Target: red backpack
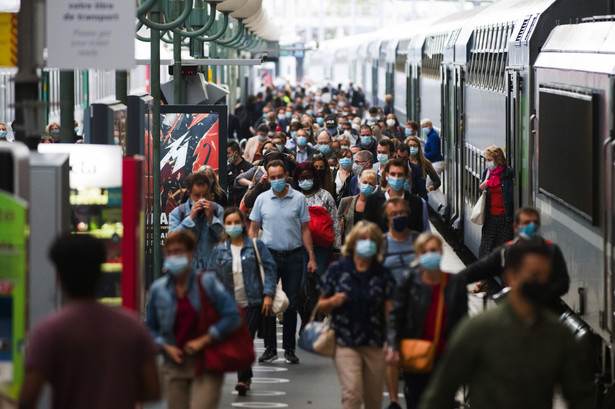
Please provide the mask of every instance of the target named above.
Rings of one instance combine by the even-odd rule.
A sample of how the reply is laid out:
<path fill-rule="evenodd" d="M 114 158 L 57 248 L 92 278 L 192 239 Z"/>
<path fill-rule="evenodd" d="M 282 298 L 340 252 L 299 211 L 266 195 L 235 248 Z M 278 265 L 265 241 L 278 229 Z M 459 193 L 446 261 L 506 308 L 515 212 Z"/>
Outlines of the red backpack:
<path fill-rule="evenodd" d="M 331 216 L 326 209 L 320 206 L 308 206 L 309 214 L 310 216 L 309 227 L 312 237 L 313 243 L 319 246 L 327 248 L 333 244 L 335 240 L 333 229 L 333 221 Z"/>

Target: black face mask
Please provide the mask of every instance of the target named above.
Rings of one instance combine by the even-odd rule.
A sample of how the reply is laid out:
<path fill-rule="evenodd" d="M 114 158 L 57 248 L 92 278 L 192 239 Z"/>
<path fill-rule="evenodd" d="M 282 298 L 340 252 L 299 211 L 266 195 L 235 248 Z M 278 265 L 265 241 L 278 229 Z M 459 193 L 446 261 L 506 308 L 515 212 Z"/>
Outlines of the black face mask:
<path fill-rule="evenodd" d="M 530 281 L 522 283 L 521 292 L 524 297 L 537 307 L 543 307 L 549 303 L 552 299 L 552 296 L 550 288 L 549 283 L 540 283 Z"/>

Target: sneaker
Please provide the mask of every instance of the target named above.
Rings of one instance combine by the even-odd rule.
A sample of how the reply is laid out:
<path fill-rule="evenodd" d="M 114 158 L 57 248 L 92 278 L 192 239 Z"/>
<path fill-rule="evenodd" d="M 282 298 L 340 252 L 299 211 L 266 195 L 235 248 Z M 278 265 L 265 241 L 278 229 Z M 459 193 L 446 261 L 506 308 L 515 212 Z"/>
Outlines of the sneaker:
<path fill-rule="evenodd" d="M 294 351 L 292 350 L 286 350 L 284 355 L 285 359 L 285 362 L 288 364 L 298 364 L 299 362 L 299 358 L 296 356 Z"/>
<path fill-rule="evenodd" d="M 391 402 L 387 409 L 402 409 L 400 405 L 396 402 Z"/>
<path fill-rule="evenodd" d="M 264 362 L 268 363 L 272 362 L 278 358 L 277 352 L 274 348 L 268 347 L 270 348 L 266 348 L 265 352 L 259 357 L 258 361 L 262 363 Z"/>
<path fill-rule="evenodd" d="M 239 396 L 246 396 L 248 390 L 250 390 L 250 386 L 248 382 L 237 382 L 235 389 L 238 393 Z"/>

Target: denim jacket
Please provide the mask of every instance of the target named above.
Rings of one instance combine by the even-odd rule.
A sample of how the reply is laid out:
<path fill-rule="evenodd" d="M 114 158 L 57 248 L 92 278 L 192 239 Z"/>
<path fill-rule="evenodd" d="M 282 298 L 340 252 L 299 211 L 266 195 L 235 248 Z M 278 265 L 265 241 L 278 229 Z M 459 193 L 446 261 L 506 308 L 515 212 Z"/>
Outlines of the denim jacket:
<path fill-rule="evenodd" d="M 180 230 L 188 230 L 193 232 L 198 240 L 197 251 L 193 263 L 193 267 L 197 270 L 206 269 L 213 247 L 219 242 L 221 233 L 223 229 L 222 218 L 223 206 L 217 205 L 213 215 L 211 223 L 209 222 L 204 214 L 198 217 L 193 221 L 190 217 L 190 210 L 193 203 L 191 198 L 185 204 L 185 214 L 182 220 L 180 213 L 180 206 L 176 207 L 169 215 L 169 232 Z"/>
<path fill-rule="evenodd" d="M 152 285 L 149 292 L 146 310 L 146 323 L 152 334 L 157 345 L 161 346 L 165 344 L 175 345 L 174 327 L 178 300 L 174 288 L 174 279 L 170 274 L 156 280 Z M 216 340 L 224 339 L 241 325 L 242 319 L 238 309 L 232 297 L 224 288 L 213 273 L 207 273 L 202 276 L 201 284 L 214 308 L 219 314 L 221 318 L 216 324 L 210 326 L 208 333 Z M 186 296 L 196 311 L 200 313 L 200 303 L 197 282 L 197 274 L 194 268 L 189 277 Z"/>
<path fill-rule="evenodd" d="M 513 169 L 509 167 L 505 168 L 501 175 L 501 188 L 505 211 L 506 218 L 509 223 L 512 223 L 514 218 L 514 201 L 513 192 L 514 188 Z M 485 207 L 488 211 L 490 204 L 490 190 L 491 189 L 487 188 L 487 194 Z M 481 180 L 482 182 L 486 179 L 488 170 L 484 169 Z"/>
<path fill-rule="evenodd" d="M 256 240 L 265 273 L 265 281 L 263 287 L 259 265 L 254 248 L 253 239 L 244 235 L 244 244 L 241 250 L 242 271 L 244 286 L 249 306 L 258 305 L 262 304 L 262 300 L 264 295 L 274 296 L 277 282 L 277 269 L 276 264 L 268 249 L 261 240 Z M 208 271 L 216 271 L 218 277 L 228 292 L 234 296 L 234 284 L 232 266 L 233 257 L 231 249 L 230 239 L 227 239 L 225 243 L 220 244 L 214 249 L 209 261 Z"/>

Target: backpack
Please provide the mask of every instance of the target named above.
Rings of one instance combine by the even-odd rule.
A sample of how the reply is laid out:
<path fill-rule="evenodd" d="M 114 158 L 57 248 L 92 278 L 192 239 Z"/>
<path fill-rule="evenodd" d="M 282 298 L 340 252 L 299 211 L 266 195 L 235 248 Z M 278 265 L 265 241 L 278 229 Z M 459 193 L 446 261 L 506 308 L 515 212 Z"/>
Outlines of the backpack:
<path fill-rule="evenodd" d="M 326 210 L 326 209 L 320 206 L 308 206 L 309 215 L 310 215 L 309 227 L 312 237 L 313 243 L 321 247 L 328 248 L 334 243 L 335 239 L 333 228 L 333 222 L 332 218 Z"/>

